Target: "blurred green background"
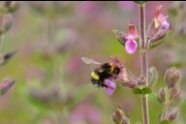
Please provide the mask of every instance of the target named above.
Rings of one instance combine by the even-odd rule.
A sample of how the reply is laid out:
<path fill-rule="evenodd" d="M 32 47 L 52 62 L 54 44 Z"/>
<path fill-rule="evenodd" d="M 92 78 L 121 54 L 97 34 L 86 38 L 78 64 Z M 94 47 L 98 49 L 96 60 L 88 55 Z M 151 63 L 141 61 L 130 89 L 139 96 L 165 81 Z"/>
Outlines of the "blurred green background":
<path fill-rule="evenodd" d="M 93 87 L 90 81 L 90 73 L 94 67 L 84 64 L 81 60 L 82 56 L 93 58 L 101 62 L 108 62 L 110 56 L 117 56 L 135 75 L 140 76 L 140 67 L 139 54 L 128 55 L 117 41 L 115 36 L 111 30 L 116 29 L 126 31 L 128 24 L 132 21 L 138 25 L 138 5 L 130 1 L 118 2 L 93 2 L 88 1 L 80 2 L 53 2 L 23 2 L 18 10 L 14 14 L 13 25 L 10 31 L 5 34 L 2 50 L 5 53 L 9 51 L 19 49 L 14 58 L 5 66 L 1 69 L 0 74 L 1 79 L 8 76 L 16 79 L 16 83 L 7 94 L 1 97 L 0 106 L 0 124 L 113 124 L 111 115 L 119 105 L 126 111 L 132 123 L 141 122 L 141 101 L 140 97 L 133 94 L 130 89 L 122 87 L 118 83 L 116 91 L 112 96 L 108 96 L 103 90 Z M 154 11 L 157 5 L 161 4 L 163 5 L 171 23 L 171 30 L 167 35 L 162 46 L 149 52 L 149 66 L 155 66 L 159 72 L 159 80 L 153 90 L 157 92 L 160 87 L 165 86 L 164 77 L 164 73 L 167 68 L 173 65 L 181 67 L 183 73 L 183 77 L 180 85 L 183 93 L 179 103 L 181 114 L 175 124 L 186 124 L 186 110 L 185 93 L 186 85 L 184 84 L 186 71 L 185 67 L 186 61 L 186 37 L 185 20 L 186 6 L 185 2 L 152 2 L 146 4 L 146 10 L 147 25 L 152 21 Z M 150 120 L 151 124 L 157 124 L 162 107 L 158 101 L 155 93 L 149 95 L 150 115 Z"/>

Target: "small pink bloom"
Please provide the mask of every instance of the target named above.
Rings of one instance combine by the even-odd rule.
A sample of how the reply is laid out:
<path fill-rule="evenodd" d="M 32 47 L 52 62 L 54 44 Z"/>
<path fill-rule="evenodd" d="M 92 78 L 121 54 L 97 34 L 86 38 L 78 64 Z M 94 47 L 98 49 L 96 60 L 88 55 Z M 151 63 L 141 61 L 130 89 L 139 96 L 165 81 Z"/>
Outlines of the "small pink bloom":
<path fill-rule="evenodd" d="M 137 40 L 127 40 L 125 45 L 125 49 L 127 53 L 132 54 L 137 50 L 138 45 L 136 41 Z"/>
<path fill-rule="evenodd" d="M 106 79 L 104 82 L 106 86 L 104 88 L 107 93 L 107 94 L 112 95 L 114 92 L 116 88 L 115 82 L 111 79 Z"/>
<path fill-rule="evenodd" d="M 126 39 L 125 44 L 125 49 L 127 53 L 132 54 L 137 50 L 138 45 L 136 39 L 138 36 L 137 30 L 134 24 L 130 23 L 132 24 L 129 24 L 128 31 L 128 33 L 126 37 L 124 38 Z"/>
<path fill-rule="evenodd" d="M 155 13 L 154 19 L 155 27 L 156 28 L 160 28 L 158 27 L 163 26 L 161 27 L 168 30 L 170 27 L 170 25 L 167 20 L 168 17 L 167 16 L 163 14 L 163 7 L 164 6 L 161 5 L 157 6 Z"/>

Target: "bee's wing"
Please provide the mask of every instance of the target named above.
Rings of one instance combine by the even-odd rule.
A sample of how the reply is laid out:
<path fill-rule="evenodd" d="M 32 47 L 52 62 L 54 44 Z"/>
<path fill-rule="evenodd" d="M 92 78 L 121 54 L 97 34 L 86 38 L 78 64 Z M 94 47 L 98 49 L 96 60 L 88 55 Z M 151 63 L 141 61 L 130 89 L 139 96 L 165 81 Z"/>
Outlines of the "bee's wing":
<path fill-rule="evenodd" d="M 98 65 L 102 63 L 97 62 L 97 61 L 90 58 L 85 57 L 81 57 L 81 59 L 84 63 L 89 64 L 94 64 Z"/>

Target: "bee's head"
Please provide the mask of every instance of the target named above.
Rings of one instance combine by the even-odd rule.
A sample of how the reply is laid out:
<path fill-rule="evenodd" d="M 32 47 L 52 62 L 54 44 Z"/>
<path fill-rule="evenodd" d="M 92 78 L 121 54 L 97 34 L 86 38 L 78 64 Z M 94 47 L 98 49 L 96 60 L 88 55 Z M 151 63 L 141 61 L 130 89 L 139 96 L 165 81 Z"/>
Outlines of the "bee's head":
<path fill-rule="evenodd" d="M 101 67 L 104 69 L 108 69 L 112 66 L 108 63 L 104 63 L 104 65 L 103 63 Z"/>
<path fill-rule="evenodd" d="M 111 63 L 116 66 L 120 68 L 122 67 L 122 65 L 120 61 L 117 57 L 111 57 Z"/>

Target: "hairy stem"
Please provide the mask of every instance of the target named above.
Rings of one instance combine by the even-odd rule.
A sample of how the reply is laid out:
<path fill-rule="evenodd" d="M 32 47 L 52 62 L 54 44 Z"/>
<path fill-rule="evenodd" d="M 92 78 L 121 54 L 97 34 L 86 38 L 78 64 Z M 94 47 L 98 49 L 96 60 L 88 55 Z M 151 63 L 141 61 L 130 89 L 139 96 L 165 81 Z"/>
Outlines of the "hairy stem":
<path fill-rule="evenodd" d="M 144 5 L 140 5 L 139 7 L 140 21 L 140 27 L 141 43 L 140 41 L 142 50 L 141 55 L 141 74 L 143 78 L 144 76 L 145 81 L 145 85 L 148 86 L 148 66 L 147 57 L 146 42 L 145 27 L 145 3 Z M 149 114 L 148 99 L 148 95 L 144 95 L 143 97 L 142 95 L 142 101 L 143 117 L 143 123 L 145 124 L 149 124 Z"/>

